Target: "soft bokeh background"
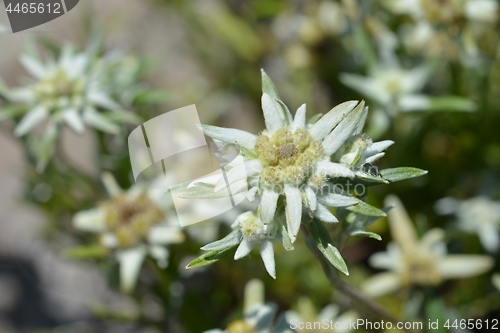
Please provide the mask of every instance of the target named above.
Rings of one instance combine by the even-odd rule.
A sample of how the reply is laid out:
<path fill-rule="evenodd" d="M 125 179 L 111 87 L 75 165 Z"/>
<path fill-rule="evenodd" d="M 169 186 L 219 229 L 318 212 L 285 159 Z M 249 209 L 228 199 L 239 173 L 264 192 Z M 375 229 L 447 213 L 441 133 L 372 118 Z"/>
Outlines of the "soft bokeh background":
<path fill-rule="evenodd" d="M 387 10 L 396 4 L 384 5 L 369 1 L 233 1 L 212 0 L 180 1 L 82 0 L 78 7 L 53 22 L 16 34 L 0 33 L 0 75 L 9 86 L 17 86 L 26 75 L 18 60 L 26 42 L 40 37 L 83 47 L 93 26 L 102 27 L 106 49 L 118 49 L 153 60 L 155 68 L 147 77 L 148 85 L 168 92 L 169 100 L 152 111 L 153 115 L 195 103 L 202 122 L 243 129 L 256 133 L 264 127 L 260 107 L 260 68 L 265 68 L 292 112 L 306 102 L 309 116 L 326 112 L 335 105 L 346 100 L 365 98 L 372 109 L 384 109 L 377 102 L 343 84 L 339 78 L 343 72 L 367 75 L 369 48 L 390 49 L 383 40 L 394 38 L 400 43 L 395 49 L 404 67 L 410 69 L 422 64 L 435 63 L 428 82 L 420 92 L 434 96 L 460 96 L 476 103 L 476 112 L 447 112 L 454 107 L 445 105 L 442 110 L 400 114 L 390 119 L 391 124 L 378 138 L 396 141 L 378 167 L 413 166 L 430 171 L 425 177 L 370 190 L 369 202 L 380 207 L 386 194 L 395 193 L 401 198 L 421 233 L 433 227 L 444 227 L 447 231 L 450 253 L 485 253 L 475 235 L 459 232 L 448 217 L 438 216 L 433 208 L 436 200 L 448 196 L 464 199 L 481 194 L 499 200 L 500 142 L 500 109 L 497 102 L 500 80 L 499 21 L 495 20 L 484 28 L 486 33 L 477 38 L 477 60 L 467 52 L 455 30 L 464 28 L 463 17 L 435 22 L 441 34 L 450 34 L 449 42 L 457 43 L 431 54 L 405 47 L 401 32 L 411 20 Z M 69 233 L 68 221 L 73 212 L 91 207 L 94 199 L 105 197 L 99 182 L 99 157 L 95 148 L 96 136 L 91 130 L 79 137 L 67 129 L 63 133 L 63 151 L 74 168 L 93 181 L 86 191 L 96 191 L 96 197 L 86 197 L 78 208 L 61 202 L 53 193 L 64 192 L 65 175 L 48 183 L 61 185 L 60 189 L 36 187 L 45 180 L 28 166 L 21 143 L 12 136 L 13 122 L 0 122 L 0 332 L 198 332 L 223 325 L 239 314 L 245 282 L 256 277 L 265 281 L 268 299 L 277 303 L 281 311 L 294 307 L 299 297 L 307 295 L 318 310 L 335 299 L 346 308 L 349 304 L 331 289 L 318 264 L 299 239 L 293 256 L 277 249 L 277 281 L 267 276 L 260 260 L 248 259 L 234 263 L 230 258 L 206 269 L 185 272 L 184 267 L 199 252 L 196 242 L 172 247 L 172 262 L 166 271 L 168 283 L 159 286 L 154 274 L 146 269 L 141 276 L 142 286 L 133 297 L 121 295 L 107 277 L 111 269 L 96 262 L 69 260 L 63 251 L 79 241 Z M 424 291 L 427 301 L 424 318 L 446 318 L 450 308 L 464 318 L 499 318 L 500 296 L 491 285 L 489 273 L 479 277 L 454 281 Z M 352 273 L 349 282 L 356 286 L 375 271 L 366 263 L 370 254 L 383 249 L 390 238 L 384 218 L 371 227 L 384 237 L 381 243 L 368 239 L 352 241 L 343 251 Z M 403 316 L 402 304 L 408 295 L 399 294 L 379 300 L 391 311 Z M 122 186 L 129 186 L 128 165 L 124 162 L 118 177 Z M 0 23 L 7 24 L 6 12 L 0 10 Z M 499 272 L 500 262 L 496 252 L 496 267 L 492 270 Z M 385 28 L 396 32 L 388 37 L 383 33 Z M 224 235 L 229 228 L 223 224 L 219 235 Z"/>

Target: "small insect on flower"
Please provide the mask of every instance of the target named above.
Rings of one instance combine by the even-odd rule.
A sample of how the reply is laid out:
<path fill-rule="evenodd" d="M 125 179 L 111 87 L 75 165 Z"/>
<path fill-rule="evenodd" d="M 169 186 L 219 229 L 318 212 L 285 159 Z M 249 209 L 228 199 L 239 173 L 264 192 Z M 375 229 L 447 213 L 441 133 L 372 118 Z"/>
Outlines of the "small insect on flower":
<path fill-rule="evenodd" d="M 172 213 L 172 208 L 168 204 L 168 195 L 162 190 L 145 189 L 135 186 L 127 191 L 121 190 L 111 174 L 106 173 L 101 177 L 111 199 L 102 202 L 95 208 L 77 213 L 73 218 L 73 224 L 75 228 L 85 231 L 99 234 L 98 240 L 100 245 L 116 257 L 120 265 L 120 280 L 121 288 L 126 292 L 132 291 L 136 283 L 144 258 L 148 254 L 155 258 L 161 267 L 167 267 L 169 253 L 165 245 L 183 242 L 184 236 L 179 227 L 176 218 Z"/>
<path fill-rule="evenodd" d="M 203 247 L 208 251 L 228 251 L 240 243 L 234 259 L 246 256 L 256 244 L 260 244 L 261 252 L 266 268 L 271 276 L 275 278 L 273 247 L 274 241 L 279 240 L 287 250 L 292 250 L 306 212 L 308 221 L 312 218 L 327 223 L 335 223 L 339 221 L 328 207 L 349 209 L 363 215 L 385 216 L 384 212 L 369 205 L 336 186 L 353 180 L 375 184 L 390 183 L 381 174 L 372 172 L 375 168 L 372 164 L 384 155 L 384 150 L 394 143 L 389 140 L 373 143 L 371 139 L 362 133 L 368 111 L 364 101 L 348 101 L 335 107 L 316 121 L 306 122 L 306 104 L 299 107 L 294 116 L 280 99 L 274 85 L 262 69 L 262 107 L 266 128 L 258 135 L 235 129 L 229 129 L 206 125 L 199 127 L 206 135 L 225 143 L 238 145 L 241 149 L 244 161 L 233 166 L 225 174 L 221 172 L 194 181 L 188 186 L 189 192 L 181 196 L 188 198 L 215 198 L 221 196 L 229 185 L 233 196 L 248 189 L 247 199 L 253 201 L 259 195 L 260 201 L 258 211 L 241 214 L 233 225 L 234 231 L 224 239 Z M 422 170 L 415 169 L 402 175 L 399 169 L 392 169 L 393 173 L 401 175 L 390 179 L 399 180 L 425 174 Z M 332 261 L 340 263 L 346 273 L 345 264 L 337 250 Z M 331 244 L 324 248 L 328 253 L 335 246 Z M 201 259 L 189 267 L 203 264 Z M 356 209 L 357 205 L 368 209 Z M 221 159 L 230 160 L 222 154 Z M 212 189 L 212 195 L 206 195 Z"/>

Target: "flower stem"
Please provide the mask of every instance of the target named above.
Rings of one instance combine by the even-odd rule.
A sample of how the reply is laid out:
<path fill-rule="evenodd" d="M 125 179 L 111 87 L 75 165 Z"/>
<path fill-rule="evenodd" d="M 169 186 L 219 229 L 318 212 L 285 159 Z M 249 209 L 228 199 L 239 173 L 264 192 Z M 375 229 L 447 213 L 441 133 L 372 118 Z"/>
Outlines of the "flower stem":
<path fill-rule="evenodd" d="M 388 312 L 378 304 L 361 293 L 340 279 L 338 272 L 327 262 L 325 258 L 316 246 L 306 226 L 305 225 L 301 225 L 302 230 L 306 236 L 306 240 L 308 247 L 320 263 L 325 274 L 334 288 L 356 303 L 362 308 L 368 310 L 380 318 L 391 322 L 395 325 L 401 321 Z M 408 332 L 413 332 L 412 330 L 404 329 Z"/>

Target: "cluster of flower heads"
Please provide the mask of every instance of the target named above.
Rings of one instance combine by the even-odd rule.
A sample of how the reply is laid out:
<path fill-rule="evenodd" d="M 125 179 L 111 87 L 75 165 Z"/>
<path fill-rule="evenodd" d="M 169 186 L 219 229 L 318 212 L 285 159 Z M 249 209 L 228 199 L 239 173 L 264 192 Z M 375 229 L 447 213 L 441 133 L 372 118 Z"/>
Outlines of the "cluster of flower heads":
<path fill-rule="evenodd" d="M 442 1 L 420 0 L 388 0 L 383 2 L 387 10 L 396 15 L 407 16 L 411 17 L 411 24 L 406 24 L 401 31 L 401 39 L 407 49 L 413 53 L 421 53 L 431 56 L 444 56 L 453 60 L 460 60 L 469 65 L 475 62 L 480 52 L 480 45 L 491 38 L 491 33 L 498 19 L 499 3 L 494 0 L 448 0 Z"/>
<path fill-rule="evenodd" d="M 32 146 L 31 150 L 36 158 L 39 172 L 43 170 L 52 156 L 62 125 L 67 126 L 77 133 L 82 135 L 86 125 L 107 133 L 119 134 L 123 123 L 136 123 L 141 119 L 129 110 L 131 103 L 126 101 L 133 100 L 138 90 L 130 91 L 138 77 L 130 77 L 109 81 L 120 73 L 121 76 L 128 73 L 120 64 L 131 62 L 130 57 L 115 54 L 102 57 L 93 47 L 80 53 L 71 45 L 64 45 L 58 55 L 52 55 L 46 50 L 44 58 L 35 47 L 28 47 L 26 51 L 20 58 L 22 65 L 32 77 L 27 85 L 15 88 L 2 87 L 0 93 L 8 103 L 0 111 L 0 120 L 22 117 L 13 133 L 20 138 L 30 133 Z M 46 123 L 42 134 L 34 130 L 44 123 Z M 121 95 L 116 95 L 116 88 L 119 83 Z M 128 99 L 123 97 L 128 90 Z"/>
<path fill-rule="evenodd" d="M 120 284 L 123 291 L 128 292 L 132 291 L 136 283 L 144 259 L 147 254 L 156 259 L 160 267 L 166 267 L 168 263 L 169 252 L 165 245 L 183 242 L 185 237 L 181 230 L 169 198 L 170 194 L 160 189 L 155 190 L 142 188 L 138 186 L 131 187 L 128 191 L 124 191 L 120 188 L 111 174 L 105 173 L 102 178 L 110 198 L 102 202 L 95 208 L 75 214 L 73 218 L 73 226 L 80 230 L 99 234 L 98 241 L 104 252 L 112 255 L 118 260 L 120 267 Z"/>
<path fill-rule="evenodd" d="M 221 173 L 193 181 L 188 188 L 187 198 L 201 198 L 220 197 L 221 192 L 234 195 L 249 188 L 247 198 L 251 201 L 260 196 L 259 210 L 242 213 L 232 225 L 233 232 L 223 239 L 207 245 L 201 249 L 209 251 L 228 251 L 236 247 L 235 259 L 239 259 L 249 254 L 256 245 L 260 243 L 260 252 L 267 270 L 272 277 L 276 277 L 274 254 L 274 242 L 279 240 L 287 250 L 291 250 L 301 227 L 308 220 L 336 223 L 338 219 L 329 208 L 344 208 L 362 215 L 385 216 L 384 212 L 367 204 L 344 190 L 342 185 L 349 181 L 364 184 L 381 184 L 425 174 L 422 170 L 408 168 L 392 169 L 388 172 L 379 172 L 373 163 L 384 155 L 384 150 L 394 143 L 390 140 L 373 143 L 362 131 L 369 110 L 363 101 L 349 101 L 335 107 L 327 113 L 306 123 L 306 106 L 302 105 L 293 116 L 279 96 L 270 78 L 262 70 L 262 83 L 263 87 L 262 106 L 266 128 L 258 135 L 235 129 L 228 129 L 205 125 L 200 126 L 203 132 L 214 139 L 230 144 L 238 144 L 244 157 L 244 162 L 234 166 L 225 173 Z M 328 252 L 335 246 L 332 241 L 324 250 Z M 337 250 L 334 256 L 346 266 Z M 211 189 L 212 195 L 207 195 L 207 187 Z M 224 191 L 228 187 L 232 191 Z"/>

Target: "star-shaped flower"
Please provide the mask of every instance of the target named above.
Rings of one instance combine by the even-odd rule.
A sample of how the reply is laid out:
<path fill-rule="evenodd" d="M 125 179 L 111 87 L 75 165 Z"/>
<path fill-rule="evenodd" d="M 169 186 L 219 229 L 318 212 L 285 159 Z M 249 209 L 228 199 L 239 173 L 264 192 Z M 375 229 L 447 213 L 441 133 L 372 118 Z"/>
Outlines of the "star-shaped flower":
<path fill-rule="evenodd" d="M 327 223 L 335 223 L 339 221 L 329 208 L 345 208 L 359 214 L 373 216 L 385 216 L 384 212 L 369 205 L 344 190 L 344 184 L 355 181 L 362 186 L 387 183 L 426 174 L 423 170 L 408 168 L 393 169 L 389 172 L 379 172 L 373 163 L 384 155 L 384 151 L 394 142 L 388 140 L 374 143 L 362 132 L 368 110 L 364 102 L 350 101 L 340 104 L 325 114 L 306 122 L 306 105 L 300 106 L 294 116 L 280 99 L 274 85 L 263 70 L 262 81 L 263 86 L 262 107 L 266 128 L 258 136 L 242 130 L 205 125 L 200 126 L 201 130 L 216 141 L 225 143 L 218 156 L 224 163 L 226 172 L 220 171 L 192 182 L 181 198 L 219 198 L 247 191 L 247 199 L 253 202 L 258 195 L 260 202 L 258 211 L 242 214 L 233 225 L 234 231 L 221 241 L 210 244 L 202 249 L 209 251 L 223 251 L 227 256 L 236 245 L 240 244 L 236 252 L 235 260 L 247 255 L 255 245 L 259 244 L 266 268 L 271 276 L 275 278 L 273 243 L 279 240 L 287 250 L 292 250 L 306 212 L 309 216 L 305 219 L 314 219 Z M 326 246 L 328 239 L 323 238 L 321 247 L 343 273 L 348 274 L 345 264 L 333 244 Z M 208 253 L 191 263 L 188 267 L 196 267 L 204 264 L 204 257 L 212 255 Z M 236 145 L 240 148 L 243 158 L 234 158 L 239 154 Z"/>
<path fill-rule="evenodd" d="M 132 291 L 136 283 L 144 258 L 148 254 L 157 260 L 158 264 L 163 267 L 167 266 L 169 253 L 165 245 L 183 242 L 185 238 L 172 211 L 172 207 L 167 204 L 169 194 L 160 189 L 150 189 L 146 190 L 137 186 L 133 186 L 127 191 L 123 191 L 117 184 L 111 174 L 105 173 L 103 177 L 103 181 L 110 197 L 107 201 L 101 202 L 98 207 L 89 210 L 78 212 L 73 218 L 73 224 L 75 228 L 85 231 L 99 234 L 99 242 L 106 250 L 114 255 L 120 264 L 120 286 L 126 292 Z"/>
<path fill-rule="evenodd" d="M 447 254 L 446 246 L 443 240 L 445 235 L 442 229 L 432 229 L 418 239 L 417 233 L 406 211 L 397 197 L 389 196 L 386 200 L 386 206 L 394 206 L 388 216 L 393 243 L 389 243 L 386 252 L 375 253 L 370 259 L 370 264 L 376 268 L 389 270 L 387 272 L 379 273 L 366 281 L 363 286 L 364 291 L 374 297 L 393 292 L 403 287 L 439 285 L 443 280 L 470 277 L 478 275 L 488 271 L 493 267 L 494 262 L 491 257 L 482 255 L 459 255 Z"/>
<path fill-rule="evenodd" d="M 9 103 L 0 112 L 0 120 L 24 115 L 13 132 L 16 136 L 21 137 L 32 132 L 35 127 L 44 122 L 48 122 L 43 135 L 34 141 L 39 141 L 33 150 L 38 161 L 38 170 L 43 171 L 53 152 L 61 126 L 66 125 L 79 134 L 83 133 L 86 125 L 107 133 L 117 134 L 121 131 L 120 123 L 127 122 L 137 122 L 140 118 L 127 110 L 111 96 L 112 85 L 109 81 L 105 81 L 101 72 L 106 69 L 106 61 L 96 61 L 94 55 L 89 52 L 78 52 L 70 45 L 65 45 L 61 50 L 60 56 L 56 59 L 48 56 L 45 62 L 34 48 L 21 56 L 20 60 L 23 66 L 32 77 L 31 82 L 23 87 L 8 89 L 3 86 L 2 93 Z"/>

